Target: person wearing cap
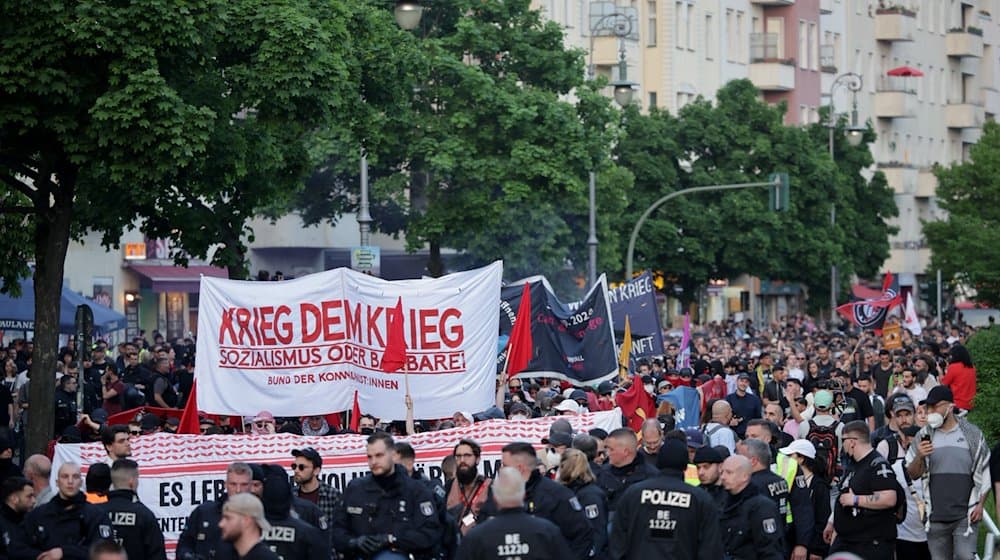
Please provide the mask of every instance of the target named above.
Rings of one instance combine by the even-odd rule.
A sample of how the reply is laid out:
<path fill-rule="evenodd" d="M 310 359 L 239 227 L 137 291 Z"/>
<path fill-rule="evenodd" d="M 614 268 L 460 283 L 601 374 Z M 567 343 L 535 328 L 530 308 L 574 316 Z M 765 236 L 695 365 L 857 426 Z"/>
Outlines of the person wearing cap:
<path fill-rule="evenodd" d="M 115 461 L 110 470 L 110 481 L 114 488 L 107 493 L 107 501 L 97 507 L 105 519 L 104 525 L 108 527 L 116 539 L 122 543 L 129 558 L 138 558 L 154 560 L 166 560 L 164 537 L 155 515 L 150 509 L 140 502 L 136 492 L 139 484 L 139 468 L 137 463 L 129 459 L 120 459 Z"/>
<path fill-rule="evenodd" d="M 569 416 L 574 416 L 580 414 L 580 408 L 577 402 L 571 399 L 567 398 L 558 403 L 553 409 L 558 415 Z"/>
<path fill-rule="evenodd" d="M 825 540 L 831 544 L 830 552 L 852 552 L 868 560 L 889 560 L 893 558 L 896 533 L 897 482 L 893 471 L 884 458 L 871 447 L 869 430 L 866 421 L 854 420 L 845 425 L 843 431 L 843 451 L 853 460 L 853 464 L 839 481 L 839 495 L 834 506 L 833 522 L 827 524 L 824 533 Z"/>
<path fill-rule="evenodd" d="M 265 464 L 260 466 L 263 476 L 263 481 L 259 498 L 264 505 L 265 518 L 271 526 L 270 530 L 264 532 L 262 537 L 265 544 L 281 558 L 285 559 L 320 560 L 330 560 L 332 551 L 329 538 L 324 527 L 320 528 L 308 523 L 293 511 L 292 506 L 294 499 L 286 471 L 278 465 Z"/>
<path fill-rule="evenodd" d="M 106 538 L 111 535 L 101 535 L 98 530 L 103 518 L 95 506 L 88 503 L 81 489 L 83 481 L 79 464 L 65 462 L 59 468 L 56 481 L 57 493 L 48 503 L 38 506 L 27 514 L 22 524 L 8 545 L 9 557 L 14 559 L 85 558 L 90 543 L 100 537 Z"/>
<path fill-rule="evenodd" d="M 473 425 L 475 421 L 473 414 L 467 411 L 456 411 L 453 416 L 452 419 L 454 423 L 455 427 L 467 427 Z"/>
<path fill-rule="evenodd" d="M 592 407 L 590 408 L 594 411 L 600 411 L 613 410 L 616 406 L 614 399 L 614 392 L 616 387 L 614 382 L 610 380 L 605 380 L 598 385 L 597 389 L 596 408 Z"/>
<path fill-rule="evenodd" d="M 394 440 L 389 434 L 380 432 L 367 437 L 366 450 L 370 474 L 352 480 L 343 494 L 344 507 L 335 512 L 332 528 L 334 548 L 347 558 L 369 558 L 383 551 L 395 552 L 399 558 L 412 554 L 416 559 L 429 558 L 442 538 L 442 528 L 431 491 L 424 485 L 406 475 L 404 469 L 394 464 L 395 453 Z"/>
<path fill-rule="evenodd" d="M 912 479 L 922 479 L 925 491 L 926 509 L 928 513 L 928 544 L 933 558 L 973 558 L 977 541 L 978 525 L 982 518 L 984 503 L 991 488 L 991 480 L 989 468 L 990 450 L 980 429 L 956 413 L 955 397 L 950 386 L 940 385 L 931 389 L 926 400 L 920 403 L 927 409 L 927 424 L 916 435 L 917 445 L 911 445 L 906 454 L 907 472 Z"/>
<path fill-rule="evenodd" d="M 225 475 L 225 492 L 219 500 L 205 502 L 199 505 L 191 512 L 179 537 L 175 553 L 178 560 L 195 560 L 199 558 L 218 558 L 225 551 L 219 525 L 224 504 L 232 497 L 242 493 L 250 492 L 253 482 L 253 471 L 248 463 L 236 462 L 229 465 Z"/>
<path fill-rule="evenodd" d="M 140 424 L 143 435 L 149 435 L 160 431 L 161 423 L 161 419 L 155 414 L 151 413 L 147 413 L 142 416 Z"/>
<path fill-rule="evenodd" d="M 108 464 L 104 463 L 95 463 L 88 468 L 85 480 L 85 496 L 88 503 L 95 504 L 101 504 L 107 501 L 107 495 L 110 489 L 112 483 L 111 478 L 111 470 Z"/>
<path fill-rule="evenodd" d="M 717 449 L 706 445 L 696 450 L 692 460 L 697 469 L 699 486 L 711 496 L 720 510 L 725 504 L 727 495 L 719 480 L 721 465 L 724 459 Z"/>
<path fill-rule="evenodd" d="M 701 483 L 698 474 L 698 470 L 694 458 L 697 451 L 702 448 L 706 447 L 705 439 L 703 433 L 696 428 L 688 428 L 684 430 L 689 459 L 684 474 L 684 481 L 693 486 L 700 486 Z"/>
<path fill-rule="evenodd" d="M 294 459 L 291 465 L 295 485 L 292 490 L 293 495 L 300 499 L 316 504 L 325 520 L 332 520 L 337 510 L 343 506 L 343 500 L 341 492 L 320 479 L 323 461 L 319 453 L 313 447 L 306 447 L 290 452 Z"/>
<path fill-rule="evenodd" d="M 637 483 L 625 490 L 619 498 L 615 514 L 612 519 L 609 542 L 610 556 L 615 559 L 670 558 L 681 560 L 695 559 L 716 560 L 724 556 L 718 520 L 719 511 L 713 498 L 704 490 L 685 483 L 683 478 L 689 457 L 685 443 L 671 438 L 664 442 L 657 453 L 657 466 L 660 471 L 659 475 Z"/>
<path fill-rule="evenodd" d="M 268 411 L 264 410 L 261 411 L 251 419 L 251 433 L 255 435 L 267 435 L 276 433 L 276 422 L 272 413 Z"/>
<path fill-rule="evenodd" d="M 297 518 L 317 528 L 324 533 L 324 538 L 328 538 L 329 522 L 317 505 L 309 501 L 293 496 L 291 506 Z M 268 474 L 276 467 L 272 465 L 256 463 L 249 463 L 252 475 L 250 491 L 260 499 L 264 499 L 263 490 Z"/>
<path fill-rule="evenodd" d="M 522 402 L 516 402 L 511 404 L 509 411 L 508 418 L 511 420 L 526 420 L 532 418 L 532 413 L 529 406 Z"/>
<path fill-rule="evenodd" d="M 547 519 L 527 513 L 525 509 L 525 482 L 518 470 L 512 467 L 503 467 L 498 471 L 494 487 L 493 496 L 498 510 L 495 516 L 469 531 L 463 539 L 454 560 L 485 560 L 489 559 L 504 560 L 515 556 L 523 560 L 546 560 L 563 557 L 569 546 L 558 527 Z"/>
<path fill-rule="evenodd" d="M 734 430 L 739 438 L 744 438 L 748 422 L 753 419 L 761 418 L 762 412 L 762 402 L 758 396 L 749 391 L 750 385 L 750 376 L 745 373 L 740 373 L 737 378 L 737 384 L 736 391 L 726 396 L 726 401 L 730 404 L 733 416 L 737 423 Z"/>
<path fill-rule="evenodd" d="M 563 453 L 572 446 L 574 434 L 571 432 L 556 431 L 550 433 L 548 437 L 542 439 L 542 443 L 546 446 L 545 455 L 541 458 L 546 468 L 546 476 L 554 479 L 562 458 Z"/>
<path fill-rule="evenodd" d="M 232 544 L 236 551 L 238 560 L 280 560 L 279 556 L 269 548 L 262 539 L 262 535 L 271 529 L 270 523 L 266 520 L 262 503 L 255 495 L 244 493 L 229 498 L 223 507 L 221 519 L 218 523 L 223 541 Z"/>
<path fill-rule="evenodd" d="M 897 558 L 906 558 L 927 559 L 931 558 L 927 540 L 927 533 L 922 519 L 925 509 L 923 480 L 919 479 L 912 479 L 906 471 L 905 456 L 920 428 L 913 425 L 914 413 L 913 403 L 906 394 L 898 393 L 890 396 L 890 405 L 893 412 L 887 412 L 889 419 L 887 426 L 893 426 L 895 430 L 876 443 L 876 451 L 883 456 L 892 467 L 898 483 L 902 485 L 907 502 L 906 516 L 902 523 L 897 523 L 897 537 L 895 547 Z M 872 442 L 876 441 L 873 433 Z"/>
<path fill-rule="evenodd" d="M 752 464 L 745 456 L 734 455 L 724 460 L 721 470 L 720 479 L 722 485 L 729 495 L 721 513 L 722 540 L 724 544 L 725 558 L 735 560 L 787 560 L 784 548 L 784 534 L 782 530 L 782 520 L 776 504 L 767 497 L 761 494 L 757 486 L 751 483 Z"/>
<path fill-rule="evenodd" d="M 915 416 L 915 408 L 914 403 L 906 393 L 895 393 L 890 395 L 887 401 L 884 412 L 886 419 L 883 426 L 872 432 L 871 440 L 874 447 L 879 448 L 881 442 L 892 439 L 898 443 L 901 430 L 914 424 Z M 883 454 L 888 459 L 889 457 Z"/>
<path fill-rule="evenodd" d="M 628 428 L 621 428 L 611 431 L 605 441 L 605 447 L 607 451 L 607 462 L 597 474 L 597 484 L 607 493 L 609 504 L 609 510 L 613 512 L 616 508 L 618 496 L 627 488 L 635 484 L 658 474 L 656 467 L 646 462 L 643 456 L 639 455 L 637 447 L 638 441 L 635 432 Z"/>
<path fill-rule="evenodd" d="M 172 416 L 167 418 L 164 424 L 163 429 L 163 433 L 173 434 L 176 435 L 179 428 L 179 417 Z"/>
<path fill-rule="evenodd" d="M 593 534 L 593 553 L 591 558 L 598 559 L 607 559 L 607 549 L 608 505 L 606 493 L 595 483 L 596 479 L 587 456 L 583 451 L 574 448 L 565 450 L 562 456 L 558 471 L 557 481 L 571 490 L 574 494 L 582 507 Z M 593 439 L 585 434 L 581 434 L 577 437 Z"/>

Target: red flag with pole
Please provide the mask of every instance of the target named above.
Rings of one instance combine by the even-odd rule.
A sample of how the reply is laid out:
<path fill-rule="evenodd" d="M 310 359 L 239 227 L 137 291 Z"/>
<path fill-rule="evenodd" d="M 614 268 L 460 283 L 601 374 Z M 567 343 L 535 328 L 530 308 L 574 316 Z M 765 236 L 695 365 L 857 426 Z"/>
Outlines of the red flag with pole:
<path fill-rule="evenodd" d="M 192 384 L 191 392 L 186 401 L 179 423 L 177 434 L 200 434 L 200 420 L 197 407 L 196 384 L 196 379 Z"/>
<path fill-rule="evenodd" d="M 530 284 L 526 282 L 523 288 L 519 307 L 508 343 L 505 370 L 506 376 L 510 377 L 526 369 L 532 357 L 533 349 L 531 330 L 531 305 Z"/>
<path fill-rule="evenodd" d="M 397 302 L 396 306 L 389 312 L 386 344 L 381 363 L 381 371 L 388 373 L 397 371 L 405 366 L 407 355 L 407 349 L 404 335 L 403 314 L 401 296 Z"/>
<path fill-rule="evenodd" d="M 628 422 L 629 427 L 638 433 L 644 420 L 656 417 L 656 404 L 651 395 L 646 392 L 640 377 L 636 375 L 632 377 L 632 384 L 627 390 L 616 395 L 616 403 L 621 409 Z"/>
<path fill-rule="evenodd" d="M 353 432 L 357 433 L 359 425 L 361 413 L 359 403 L 358 395 L 358 391 L 355 390 L 349 426 L 349 430 Z"/>

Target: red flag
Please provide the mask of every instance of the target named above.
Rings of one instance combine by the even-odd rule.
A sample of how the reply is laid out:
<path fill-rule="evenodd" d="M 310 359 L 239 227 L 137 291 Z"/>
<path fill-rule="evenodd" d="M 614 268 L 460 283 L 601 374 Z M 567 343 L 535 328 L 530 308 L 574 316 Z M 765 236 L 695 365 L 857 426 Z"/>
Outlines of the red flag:
<path fill-rule="evenodd" d="M 903 302 L 898 280 L 890 273 L 886 274 L 883 284 L 882 292 L 877 298 L 867 298 L 859 301 L 855 301 L 839 306 L 836 311 L 853 323 L 865 329 L 871 329 L 879 333 L 889 311 Z"/>
<path fill-rule="evenodd" d="M 386 344 L 381 363 L 381 370 L 386 373 L 397 371 L 405 366 L 407 355 L 407 349 L 404 337 L 403 314 L 401 296 L 397 302 L 396 306 L 391 310 L 387 310 L 388 314 L 388 329 Z"/>
<path fill-rule="evenodd" d="M 529 283 L 525 283 L 523 288 L 519 307 L 508 343 L 507 352 L 506 370 L 508 378 L 526 369 L 532 357 L 533 349 L 531 330 L 531 299 Z"/>
<path fill-rule="evenodd" d="M 357 433 L 359 425 L 361 414 L 358 397 L 358 391 L 356 390 L 354 394 L 353 404 L 351 414 L 349 428 L 350 431 Z"/>
<path fill-rule="evenodd" d="M 656 406 L 652 396 L 644 389 L 641 377 L 633 376 L 630 388 L 616 396 L 616 403 L 621 408 L 623 415 L 627 418 L 629 427 L 639 433 L 643 420 L 656 417 Z"/>
<path fill-rule="evenodd" d="M 196 379 L 192 384 L 191 394 L 188 397 L 180 419 L 177 434 L 200 434 L 200 420 L 197 407 L 196 388 Z"/>

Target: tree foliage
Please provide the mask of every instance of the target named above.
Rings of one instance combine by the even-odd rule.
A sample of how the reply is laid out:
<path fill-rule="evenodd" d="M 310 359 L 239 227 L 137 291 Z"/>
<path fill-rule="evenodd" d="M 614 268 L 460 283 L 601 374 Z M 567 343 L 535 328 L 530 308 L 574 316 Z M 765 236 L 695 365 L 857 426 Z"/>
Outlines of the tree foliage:
<path fill-rule="evenodd" d="M 993 327 L 977 331 L 968 341 L 967 347 L 971 355 L 976 369 L 977 389 L 974 402 L 975 406 L 968 416 L 970 420 L 982 429 L 988 441 L 996 441 L 1000 436 L 1000 417 L 996 413 L 1000 403 L 1000 328 Z"/>
<path fill-rule="evenodd" d="M 936 193 L 938 205 L 949 214 L 944 221 L 924 223 L 923 230 L 932 251 L 931 270 L 940 269 L 945 279 L 950 279 L 960 286 L 974 289 L 973 300 L 993 306 L 1000 305 L 1000 209 L 996 203 L 1000 198 L 1000 125 L 990 120 L 985 126 L 980 141 L 971 148 L 969 161 L 956 164 L 949 168 L 936 167 L 935 172 L 939 182 Z"/>
<path fill-rule="evenodd" d="M 771 172 L 788 172 L 791 186 L 791 211 L 769 212 L 766 188 L 681 196 L 655 212 L 643 227 L 636 249 L 636 269 L 649 268 L 664 271 L 668 292 L 680 287 L 682 299 L 692 301 L 701 285 L 711 278 L 730 278 L 743 273 L 806 284 L 813 302 L 823 302 L 822 295 L 827 294 L 830 262 L 840 263 L 842 279 L 852 274 L 872 275 L 888 254 L 888 227 L 884 220 L 896 214 L 892 194 L 879 174 L 870 182 L 861 178 L 860 169 L 872 163 L 866 147 L 851 148 L 845 141 L 837 141 L 837 163 L 830 161 L 825 134 L 819 129 L 783 125 L 784 107 L 764 104 L 750 81 L 732 81 L 717 92 L 715 104 L 700 98 L 682 109 L 677 117 L 660 110 L 643 116 L 634 111 L 626 119 L 627 132 L 618 149 L 619 163 L 636 174 L 635 194 L 629 201 L 629 214 L 639 216 L 652 202 L 673 191 L 696 186 L 766 181 Z M 831 227 L 829 217 L 831 201 L 837 205 L 837 226 Z M 630 230 L 635 221 L 627 220 L 622 225 Z"/>

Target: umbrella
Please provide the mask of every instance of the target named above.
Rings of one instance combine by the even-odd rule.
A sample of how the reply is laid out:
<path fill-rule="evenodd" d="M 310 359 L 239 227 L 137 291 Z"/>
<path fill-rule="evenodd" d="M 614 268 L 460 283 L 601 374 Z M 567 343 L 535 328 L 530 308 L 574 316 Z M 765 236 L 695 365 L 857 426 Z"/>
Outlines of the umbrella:
<path fill-rule="evenodd" d="M 126 317 L 120 313 L 97 303 L 63 286 L 61 294 L 59 321 L 59 331 L 63 334 L 75 334 L 75 316 L 77 305 L 88 304 L 92 309 L 94 317 L 94 331 L 99 334 L 125 328 L 126 324 Z M 25 331 L 35 331 L 35 299 L 33 281 L 30 277 L 20 280 L 21 297 L 13 298 L 8 294 L 0 294 L 0 330 Z"/>
<path fill-rule="evenodd" d="M 921 70 L 907 66 L 902 66 L 889 70 L 887 73 L 888 76 L 901 77 L 921 77 L 925 75 Z"/>

